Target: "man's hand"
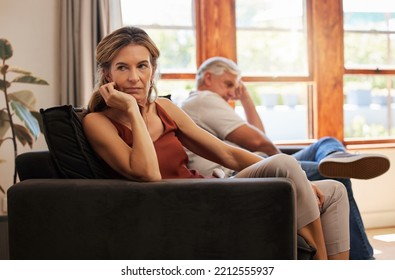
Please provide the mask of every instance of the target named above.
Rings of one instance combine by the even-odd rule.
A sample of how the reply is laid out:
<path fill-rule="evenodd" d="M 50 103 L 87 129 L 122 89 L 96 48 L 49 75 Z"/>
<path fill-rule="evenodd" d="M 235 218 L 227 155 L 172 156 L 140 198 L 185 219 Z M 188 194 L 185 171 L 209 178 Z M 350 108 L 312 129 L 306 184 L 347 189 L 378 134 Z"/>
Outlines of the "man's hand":
<path fill-rule="evenodd" d="M 250 97 L 249 93 L 246 87 L 242 81 L 240 81 L 238 86 L 235 91 L 235 100 L 239 100 L 241 101 L 245 100 Z"/>
<path fill-rule="evenodd" d="M 235 98 L 233 99 L 237 99 L 240 100 L 246 116 L 247 122 L 251 125 L 255 127 L 264 133 L 265 133 L 265 129 L 262 121 L 256 109 L 254 102 L 251 97 L 246 87 L 242 81 L 240 81 L 238 86 L 235 91 Z"/>

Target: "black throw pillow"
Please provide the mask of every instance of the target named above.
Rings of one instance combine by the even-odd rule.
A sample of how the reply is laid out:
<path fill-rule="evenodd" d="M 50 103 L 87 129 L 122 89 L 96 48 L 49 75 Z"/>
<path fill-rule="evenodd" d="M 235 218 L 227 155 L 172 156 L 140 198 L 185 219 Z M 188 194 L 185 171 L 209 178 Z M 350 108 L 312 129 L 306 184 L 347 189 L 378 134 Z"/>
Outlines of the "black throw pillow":
<path fill-rule="evenodd" d="M 40 110 L 43 122 L 44 134 L 48 148 L 58 174 L 60 178 L 77 179 L 75 178 L 96 179 L 101 179 L 120 178 L 122 177 L 111 168 L 96 154 L 85 136 L 82 125 L 81 120 L 84 113 L 83 110 L 74 108 L 70 105 L 64 105 Z"/>

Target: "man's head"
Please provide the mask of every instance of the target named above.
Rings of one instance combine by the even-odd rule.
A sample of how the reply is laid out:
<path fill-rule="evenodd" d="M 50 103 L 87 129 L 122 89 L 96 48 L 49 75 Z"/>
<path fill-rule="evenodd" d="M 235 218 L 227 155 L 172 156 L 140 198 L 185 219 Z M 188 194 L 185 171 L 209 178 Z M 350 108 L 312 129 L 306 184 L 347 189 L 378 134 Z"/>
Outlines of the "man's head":
<path fill-rule="evenodd" d="M 230 99 L 235 97 L 235 91 L 239 84 L 241 73 L 238 67 L 235 62 L 226 58 L 222 57 L 212 57 L 203 62 L 199 68 L 196 76 L 197 86 L 198 90 L 209 90 L 216 93 L 226 100 L 226 101 Z"/>

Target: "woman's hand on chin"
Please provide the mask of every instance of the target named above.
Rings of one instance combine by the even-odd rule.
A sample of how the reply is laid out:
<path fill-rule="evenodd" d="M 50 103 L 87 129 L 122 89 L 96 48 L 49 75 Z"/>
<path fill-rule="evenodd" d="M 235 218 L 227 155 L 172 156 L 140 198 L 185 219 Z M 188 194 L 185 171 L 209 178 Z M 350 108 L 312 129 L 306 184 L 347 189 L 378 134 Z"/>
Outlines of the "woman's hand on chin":
<path fill-rule="evenodd" d="M 123 111 L 129 111 L 130 109 L 135 110 L 139 110 L 138 107 L 137 100 L 131 95 L 120 91 L 115 88 L 115 84 L 114 82 L 110 82 L 110 83 L 104 85 L 99 88 L 100 93 L 108 106 L 112 108 L 117 109 Z"/>

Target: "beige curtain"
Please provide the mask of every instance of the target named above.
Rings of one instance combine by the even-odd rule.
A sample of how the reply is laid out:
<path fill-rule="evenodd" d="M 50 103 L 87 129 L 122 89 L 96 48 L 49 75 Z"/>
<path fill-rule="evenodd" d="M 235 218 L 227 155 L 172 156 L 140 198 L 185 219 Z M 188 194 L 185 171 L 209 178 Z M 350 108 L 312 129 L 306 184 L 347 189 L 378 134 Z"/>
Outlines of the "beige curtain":
<path fill-rule="evenodd" d="M 61 47 L 60 51 L 61 55 L 61 81 L 60 104 L 70 104 L 77 107 L 86 107 L 94 87 L 96 70 L 95 55 L 95 50 L 98 42 L 105 36 L 122 25 L 120 4 L 119 0 L 61 0 L 61 32 L 60 37 L 61 43 Z"/>

